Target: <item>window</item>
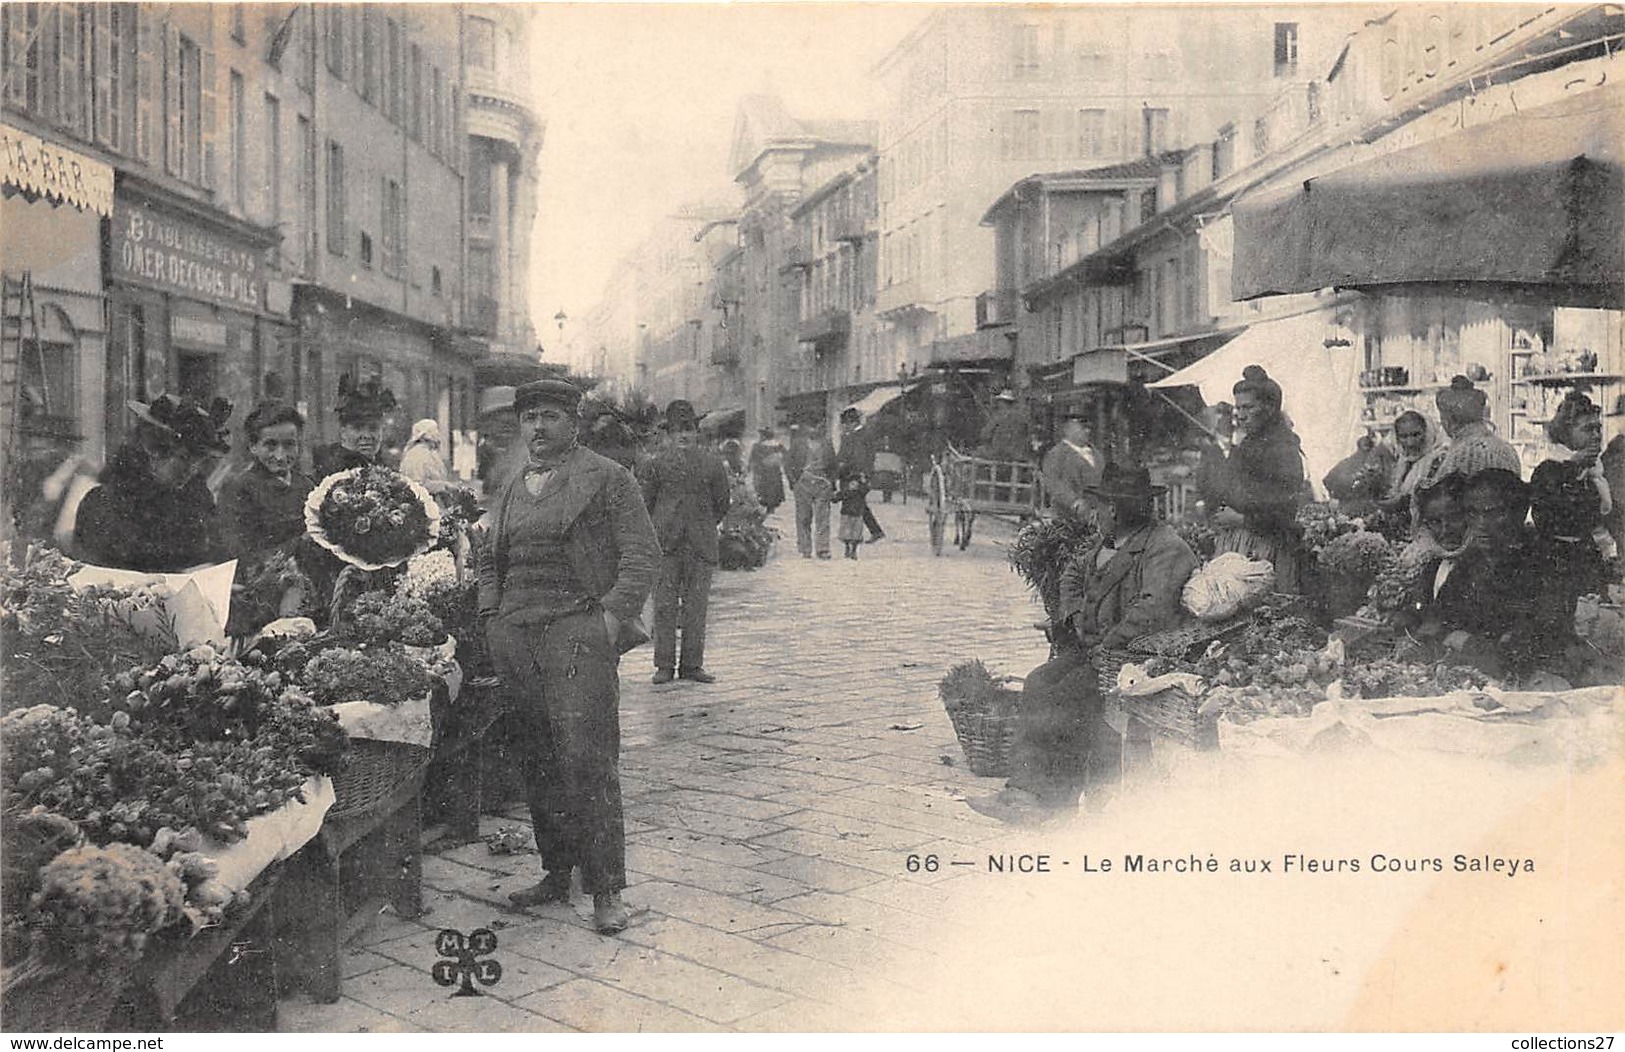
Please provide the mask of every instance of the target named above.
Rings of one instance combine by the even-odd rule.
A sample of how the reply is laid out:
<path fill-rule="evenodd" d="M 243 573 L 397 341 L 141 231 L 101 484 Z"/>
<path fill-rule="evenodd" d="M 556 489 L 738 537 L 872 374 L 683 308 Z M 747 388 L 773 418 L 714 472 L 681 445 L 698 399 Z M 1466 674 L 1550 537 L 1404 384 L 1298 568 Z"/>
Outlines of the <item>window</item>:
<path fill-rule="evenodd" d="M 233 69 L 230 73 L 230 143 L 232 172 L 231 199 L 241 209 L 246 197 L 247 135 L 245 85 L 242 74 Z"/>
<path fill-rule="evenodd" d="M 361 11 L 362 29 L 362 56 L 359 81 L 359 90 L 363 99 L 376 103 L 378 99 L 378 84 L 380 73 L 380 44 L 379 15 L 369 6 Z"/>
<path fill-rule="evenodd" d="M 183 34 L 178 36 L 171 63 L 166 71 L 166 97 L 169 114 L 167 123 L 166 168 L 169 174 L 194 182 L 201 181 L 203 174 L 202 148 L 203 96 L 202 54 L 196 43 Z"/>
<path fill-rule="evenodd" d="M 138 59 L 136 48 L 136 30 L 139 8 L 135 5 L 109 4 L 97 6 L 93 12 L 93 30 L 91 34 L 92 65 L 94 69 L 92 111 L 93 141 L 118 152 L 130 154 L 135 153 L 136 71 Z"/>
<path fill-rule="evenodd" d="M 1083 109 L 1076 111 L 1077 127 L 1077 139 L 1074 149 L 1079 157 L 1097 159 L 1105 154 L 1105 130 L 1106 112 L 1101 109 Z"/>
<path fill-rule="evenodd" d="M 425 144 L 432 154 L 438 155 L 440 138 L 440 118 L 442 75 L 438 67 L 432 65 L 428 84 L 429 88 L 427 100 L 427 115 L 425 131 Z"/>
<path fill-rule="evenodd" d="M 327 191 L 327 243 L 331 254 L 342 256 L 346 250 L 346 193 L 344 147 L 330 140 L 328 144 Z"/>
<path fill-rule="evenodd" d="M 233 40 L 240 44 L 245 43 L 246 38 L 244 4 L 234 2 L 231 6 L 231 35 Z"/>
<path fill-rule="evenodd" d="M 424 91 L 422 53 L 419 45 L 413 44 L 410 49 L 410 63 L 407 107 L 408 105 L 408 123 L 409 133 L 414 140 L 421 142 L 423 137 L 423 112 L 424 108 L 423 89 Z"/>
<path fill-rule="evenodd" d="M 1012 51 L 1012 76 L 1019 78 L 1036 76 L 1040 68 L 1039 49 L 1039 27 L 1035 24 L 1026 23 L 1013 26 Z"/>
<path fill-rule="evenodd" d="M 493 22 L 485 18 L 471 17 L 468 21 L 468 46 L 467 63 L 471 68 L 495 69 L 495 27 Z"/>
<path fill-rule="evenodd" d="M 1215 182 L 1233 171 L 1235 166 L 1235 142 L 1236 134 L 1234 125 L 1225 125 L 1219 132 L 1213 146 L 1212 177 Z"/>
<path fill-rule="evenodd" d="M 1143 110 L 1143 125 L 1144 153 L 1148 156 L 1155 156 L 1167 151 L 1169 112 L 1166 108 L 1147 108 Z"/>
<path fill-rule="evenodd" d="M 373 242 L 370 234 L 364 231 L 360 233 L 359 248 L 359 260 L 364 267 L 371 268 L 373 261 Z"/>
<path fill-rule="evenodd" d="M 394 19 L 389 17 L 386 21 L 387 60 L 383 63 L 382 76 L 382 109 L 389 119 L 398 123 L 401 119 L 401 84 L 402 60 L 400 24 Z"/>
<path fill-rule="evenodd" d="M 1298 23 L 1275 23 L 1274 28 L 1274 75 L 1279 78 L 1284 77 L 1288 78 L 1296 76 L 1299 48 Z"/>
<path fill-rule="evenodd" d="M 315 186 L 317 178 L 317 161 L 316 140 L 313 123 L 309 117 L 301 115 L 297 118 L 298 134 L 298 147 L 300 155 L 299 183 L 300 215 L 300 248 L 302 268 L 307 273 L 315 268 L 316 261 L 316 218 L 317 210 Z"/>
<path fill-rule="evenodd" d="M 1040 148 L 1040 114 L 1038 110 L 1025 109 L 1012 111 L 1007 114 L 1002 146 L 1002 154 L 1005 159 L 1020 160 L 1035 159 Z"/>
<path fill-rule="evenodd" d="M 405 202 L 400 183 L 386 178 L 383 183 L 381 227 L 382 271 L 392 277 L 402 277 L 405 273 Z"/>
<path fill-rule="evenodd" d="M 347 16 L 346 5 L 335 3 L 324 7 L 326 22 L 326 65 L 331 74 L 342 81 L 346 76 L 349 51 L 346 35 L 346 26 Z"/>
<path fill-rule="evenodd" d="M 443 278 L 441 270 L 438 266 L 431 266 L 431 291 L 433 296 L 438 297 L 443 296 Z"/>
<path fill-rule="evenodd" d="M 1270 151 L 1270 124 L 1268 116 L 1261 116 L 1254 121 L 1253 154 L 1255 158 L 1262 157 Z"/>
<path fill-rule="evenodd" d="M 264 97 L 266 137 L 266 164 L 267 210 L 272 226 L 280 223 L 282 208 L 282 189 L 281 170 L 282 146 L 280 128 L 280 101 L 274 94 L 266 93 Z"/>
<path fill-rule="evenodd" d="M 1151 220 L 1158 211 L 1158 193 L 1155 187 L 1145 189 L 1140 196 L 1140 206 L 1138 222 L 1142 224 Z"/>

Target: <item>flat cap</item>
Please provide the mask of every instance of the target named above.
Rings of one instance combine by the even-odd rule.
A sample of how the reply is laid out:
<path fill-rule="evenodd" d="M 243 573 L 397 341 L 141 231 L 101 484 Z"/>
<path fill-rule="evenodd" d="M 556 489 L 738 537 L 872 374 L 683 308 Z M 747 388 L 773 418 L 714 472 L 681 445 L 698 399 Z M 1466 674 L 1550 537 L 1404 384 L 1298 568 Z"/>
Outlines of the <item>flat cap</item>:
<path fill-rule="evenodd" d="M 559 405 L 573 413 L 578 412 L 583 392 L 573 384 L 563 380 L 549 378 L 532 381 L 519 386 L 514 391 L 513 402 L 516 412 L 522 412 L 528 408 L 545 403 Z"/>

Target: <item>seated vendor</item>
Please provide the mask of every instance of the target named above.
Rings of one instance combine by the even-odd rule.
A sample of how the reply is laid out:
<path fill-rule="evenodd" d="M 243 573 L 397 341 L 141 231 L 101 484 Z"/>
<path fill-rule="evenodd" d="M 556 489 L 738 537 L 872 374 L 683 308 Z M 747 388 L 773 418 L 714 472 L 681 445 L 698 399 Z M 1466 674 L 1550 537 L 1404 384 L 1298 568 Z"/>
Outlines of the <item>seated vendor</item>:
<path fill-rule="evenodd" d="M 1137 637 L 1173 626 L 1181 618 L 1180 593 L 1200 560 L 1172 528 L 1155 520 L 1155 493 L 1147 469 L 1106 466 L 1099 484 L 1089 489 L 1099 537 L 1062 572 L 1060 622 L 1055 634 L 1056 656 L 1026 676 L 1011 762 L 1012 773 L 1005 789 L 994 797 L 970 801 L 973 809 L 1006 822 L 1023 823 L 1076 807 L 1080 792 L 1087 788 L 1092 798 L 1116 773 L 1121 745 L 1120 737 L 1102 720 L 1102 698 L 1093 661 L 1098 648 L 1120 646 Z"/>
<path fill-rule="evenodd" d="M 1491 467 L 1457 483 L 1445 482 L 1430 488 L 1460 487 L 1460 546 L 1453 544 L 1456 529 L 1445 497 L 1421 502 L 1424 524 L 1446 550 L 1421 575 L 1426 591 L 1415 638 L 1431 647 L 1435 658 L 1477 666 L 1489 675 L 1523 674 L 1563 647 L 1572 631 L 1572 610 L 1566 620 L 1562 611 L 1562 590 L 1548 553 L 1525 522 L 1528 511 L 1527 487 L 1510 471 Z"/>

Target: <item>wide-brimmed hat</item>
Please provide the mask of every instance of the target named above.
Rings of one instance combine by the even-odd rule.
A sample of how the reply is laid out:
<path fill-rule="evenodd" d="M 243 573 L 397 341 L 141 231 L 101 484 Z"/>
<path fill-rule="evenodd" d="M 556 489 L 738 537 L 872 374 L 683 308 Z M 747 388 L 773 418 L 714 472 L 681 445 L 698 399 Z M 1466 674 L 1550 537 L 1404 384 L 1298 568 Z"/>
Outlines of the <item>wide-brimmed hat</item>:
<path fill-rule="evenodd" d="M 1148 499 L 1166 491 L 1166 487 L 1152 484 L 1148 468 L 1142 467 L 1129 467 L 1109 464 L 1104 468 L 1099 483 L 1085 487 L 1086 492 L 1105 500 Z"/>
<path fill-rule="evenodd" d="M 131 412 L 145 423 L 159 430 L 168 438 L 190 452 L 224 456 L 230 452 L 228 421 L 233 405 L 225 398 L 214 398 L 207 409 L 191 398 L 178 398 L 164 393 L 149 403 L 131 400 L 126 403 Z"/>
<path fill-rule="evenodd" d="M 565 380 L 549 378 L 528 382 L 516 388 L 514 394 L 514 409 L 521 413 L 534 406 L 545 404 L 559 405 L 572 413 L 578 413 L 583 395 L 581 389 Z"/>
<path fill-rule="evenodd" d="M 441 440 L 441 434 L 437 421 L 431 418 L 426 418 L 415 421 L 408 442 L 408 446 L 421 440 L 431 440 L 438 444 Z"/>
<path fill-rule="evenodd" d="M 397 407 L 397 401 L 391 390 L 382 386 L 378 380 L 372 379 L 358 383 L 341 376 L 336 414 L 341 424 L 362 424 L 375 421 L 380 421 Z"/>
<path fill-rule="evenodd" d="M 665 411 L 664 420 L 665 425 L 668 430 L 696 430 L 699 425 L 699 418 L 692 404 L 686 400 L 678 399 L 669 403 Z"/>

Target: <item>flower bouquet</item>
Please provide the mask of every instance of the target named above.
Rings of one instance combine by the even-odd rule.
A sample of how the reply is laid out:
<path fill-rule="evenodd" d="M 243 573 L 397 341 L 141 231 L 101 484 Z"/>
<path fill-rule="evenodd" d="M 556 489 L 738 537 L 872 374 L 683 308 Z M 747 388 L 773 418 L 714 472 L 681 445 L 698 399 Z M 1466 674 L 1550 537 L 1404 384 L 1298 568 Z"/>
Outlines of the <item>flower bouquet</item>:
<path fill-rule="evenodd" d="M 306 532 L 316 543 L 349 564 L 369 572 L 397 566 L 434 545 L 441 527 L 441 510 L 429 493 L 420 485 L 390 468 L 374 465 L 337 473 L 317 484 L 305 504 Z"/>
<path fill-rule="evenodd" d="M 1059 617 L 1060 593 L 1060 577 L 1071 559 L 1082 554 L 1097 534 L 1092 526 L 1058 516 L 1048 520 L 1036 520 L 1022 527 L 1006 552 L 1011 568 L 1038 594 L 1049 620 L 1054 621 Z"/>

